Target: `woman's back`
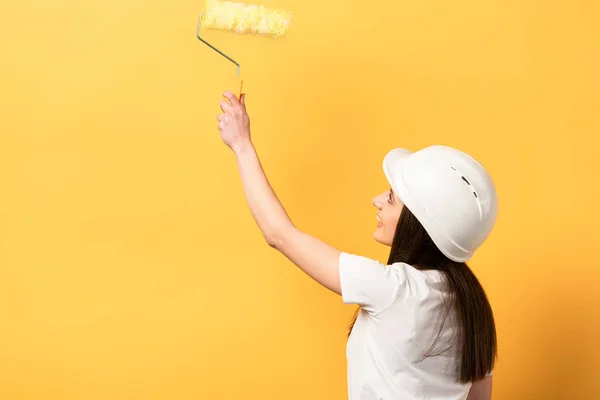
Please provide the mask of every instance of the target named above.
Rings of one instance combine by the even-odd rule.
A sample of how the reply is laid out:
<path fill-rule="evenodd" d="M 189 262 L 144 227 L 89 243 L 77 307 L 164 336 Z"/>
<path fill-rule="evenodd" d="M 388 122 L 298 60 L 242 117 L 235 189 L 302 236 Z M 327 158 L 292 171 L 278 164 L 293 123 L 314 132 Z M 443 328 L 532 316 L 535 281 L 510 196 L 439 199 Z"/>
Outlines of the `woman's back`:
<path fill-rule="evenodd" d="M 458 329 L 452 307 L 448 307 L 449 290 L 443 274 L 434 270 L 421 271 L 405 263 L 396 263 L 386 266 L 367 258 L 344 253 L 340 258 L 340 273 L 344 303 L 361 303 L 361 308 L 347 344 L 349 395 L 350 400 L 385 399 L 421 399 L 458 400 L 467 398 L 471 384 L 459 381 L 460 362 L 457 338 Z"/>

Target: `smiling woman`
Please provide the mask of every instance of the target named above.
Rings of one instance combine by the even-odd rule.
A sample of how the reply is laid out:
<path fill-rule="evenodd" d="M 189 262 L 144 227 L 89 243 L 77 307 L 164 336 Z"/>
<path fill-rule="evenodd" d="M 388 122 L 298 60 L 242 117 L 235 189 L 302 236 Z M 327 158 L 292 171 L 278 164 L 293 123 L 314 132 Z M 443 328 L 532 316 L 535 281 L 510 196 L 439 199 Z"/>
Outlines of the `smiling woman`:
<path fill-rule="evenodd" d="M 310 264 L 295 265 L 284 257 L 295 250 L 289 246 L 269 247 L 254 223 L 241 190 L 236 161 L 246 181 L 259 159 L 248 150 L 235 154 L 220 141 L 214 118 L 224 89 L 230 88 L 239 96 L 243 80 L 255 147 L 269 179 L 295 224 L 311 243 L 316 235 L 347 252 L 368 252 L 359 266 L 381 268 L 374 258 L 399 277 L 414 277 L 395 294 L 417 300 L 416 288 L 433 287 L 416 278 L 440 273 L 390 263 L 392 248 L 380 244 L 373 198 L 393 186 L 380 173 L 385 146 L 418 148 L 441 141 L 462 149 L 482 161 L 497 185 L 501 210 L 493 234 L 468 264 L 486 290 L 493 308 L 501 356 L 494 368 L 494 400 L 549 399 L 574 400 L 600 399 L 598 372 L 600 346 L 594 346 L 600 327 L 600 251 L 600 190 L 598 186 L 600 135 L 600 1 L 391 1 L 380 3 L 305 0 L 243 1 L 293 11 L 290 29 L 278 40 L 203 29 L 200 36 L 242 64 L 239 77 L 234 65 L 195 38 L 199 14 L 206 10 L 206 1 L 2 1 L 0 31 L 0 171 L 0 399 L 54 400 L 217 399 L 303 400 L 344 399 L 349 383 L 378 399 L 379 374 L 365 385 L 353 357 L 348 363 L 350 382 L 346 378 L 347 326 L 357 308 L 374 332 L 405 315 L 417 332 L 432 323 L 431 341 L 401 329 L 390 331 L 398 346 L 382 340 L 370 341 L 362 360 L 373 354 L 397 384 L 412 388 L 428 381 L 423 356 L 436 339 L 443 318 L 401 299 L 380 314 L 371 314 L 367 273 L 358 274 L 363 306 L 342 304 L 355 298 L 334 294 L 303 272 Z M 485 216 L 487 200 L 468 171 L 452 164 L 444 181 L 456 183 L 479 219 L 478 197 Z M 420 349 L 414 367 L 393 369 L 398 349 Z M 414 215 L 422 204 L 393 189 Z M 351 354 L 362 330 L 358 321 L 347 344 Z M 278 206 L 259 223 L 271 235 L 270 225 Z M 255 192 L 265 187 L 249 183 L 251 198 L 263 198 Z M 473 386 L 471 396 L 486 385 L 490 378 Z M 345 229 L 326 215 L 344 217 Z M 445 349 L 443 336 L 431 354 Z M 420 214 L 419 223 L 436 233 Z M 443 316 L 445 303 L 434 303 Z"/>
<path fill-rule="evenodd" d="M 369 398 L 413 399 L 482 400 L 491 398 L 491 379 L 496 353 L 496 332 L 492 311 L 483 288 L 465 263 L 491 232 L 497 215 L 497 199 L 493 182 L 481 165 L 463 152 L 444 146 L 432 146 L 414 153 L 404 149 L 394 149 L 385 156 L 382 168 L 392 188 L 372 199 L 377 211 L 378 223 L 374 235 L 375 240 L 391 248 L 387 266 L 365 257 L 343 252 L 296 228 L 269 184 L 251 140 L 250 123 L 244 95 L 239 101 L 233 93 L 226 92 L 221 103 L 222 114 L 217 116 L 221 138 L 235 153 L 244 190 L 251 212 L 268 244 L 279 251 L 320 284 L 340 295 L 344 303 L 358 305 L 347 347 L 349 400 Z"/>
<path fill-rule="evenodd" d="M 393 239 L 403 206 L 401 199 L 394 193 L 393 189 L 392 189 L 383 193 L 373 199 L 373 205 L 378 209 L 377 216 L 378 222 L 377 227 L 374 233 L 374 239 L 380 243 L 390 246 L 392 243 Z"/>

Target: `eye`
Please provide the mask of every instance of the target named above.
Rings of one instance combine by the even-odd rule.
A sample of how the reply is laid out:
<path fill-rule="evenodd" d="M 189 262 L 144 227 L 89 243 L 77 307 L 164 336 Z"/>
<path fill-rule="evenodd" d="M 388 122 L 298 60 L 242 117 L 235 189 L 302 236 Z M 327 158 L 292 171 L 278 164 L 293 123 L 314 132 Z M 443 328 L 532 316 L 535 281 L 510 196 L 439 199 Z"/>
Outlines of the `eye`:
<path fill-rule="evenodd" d="M 388 203 L 392 204 L 393 203 L 393 199 L 392 194 L 390 191 L 388 198 Z"/>

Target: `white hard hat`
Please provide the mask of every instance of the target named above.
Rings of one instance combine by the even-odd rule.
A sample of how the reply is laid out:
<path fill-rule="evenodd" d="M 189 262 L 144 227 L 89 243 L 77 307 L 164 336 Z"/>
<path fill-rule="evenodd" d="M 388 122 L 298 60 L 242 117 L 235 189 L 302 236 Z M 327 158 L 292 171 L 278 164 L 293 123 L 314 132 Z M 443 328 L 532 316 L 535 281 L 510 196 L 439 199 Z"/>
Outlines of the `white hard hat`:
<path fill-rule="evenodd" d="M 405 205 L 421 223 L 441 252 L 453 261 L 464 262 L 471 258 L 478 247 L 483 243 L 490 233 L 495 223 L 498 210 L 497 194 L 493 181 L 482 165 L 465 153 L 447 146 L 435 145 L 414 152 L 401 148 L 391 150 L 383 160 L 384 173 L 392 188 Z"/>

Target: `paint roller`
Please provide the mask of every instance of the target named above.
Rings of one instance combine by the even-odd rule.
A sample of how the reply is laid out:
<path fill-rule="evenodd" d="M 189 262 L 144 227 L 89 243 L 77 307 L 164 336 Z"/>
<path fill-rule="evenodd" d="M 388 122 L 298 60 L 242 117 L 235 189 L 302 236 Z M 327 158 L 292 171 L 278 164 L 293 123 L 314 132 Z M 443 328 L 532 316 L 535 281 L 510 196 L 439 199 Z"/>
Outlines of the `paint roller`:
<path fill-rule="evenodd" d="M 240 76 L 240 64 L 210 43 L 201 36 L 201 27 L 208 29 L 226 31 L 243 35 L 251 35 L 272 38 L 278 38 L 283 35 L 288 31 L 291 19 L 291 12 L 287 10 L 270 8 L 259 5 L 247 4 L 239 2 L 216 0 L 205 0 L 206 11 L 201 13 L 198 20 L 197 33 L 198 39 L 237 66 L 237 75 Z M 240 86 L 240 97 L 243 89 Z"/>

